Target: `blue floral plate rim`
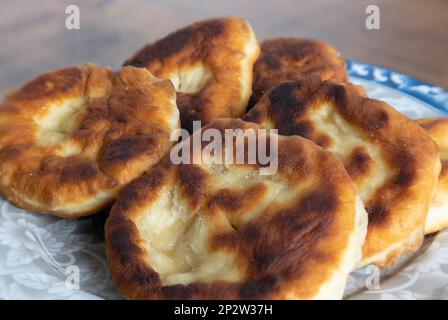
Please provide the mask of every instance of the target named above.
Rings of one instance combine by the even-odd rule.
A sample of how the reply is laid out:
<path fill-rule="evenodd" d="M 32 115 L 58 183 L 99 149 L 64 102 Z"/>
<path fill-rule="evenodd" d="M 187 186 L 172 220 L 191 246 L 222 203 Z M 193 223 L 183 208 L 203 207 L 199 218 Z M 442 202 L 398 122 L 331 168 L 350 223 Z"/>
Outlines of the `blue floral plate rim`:
<path fill-rule="evenodd" d="M 421 101 L 438 110 L 443 115 L 448 115 L 448 90 L 441 87 L 418 79 L 403 73 L 377 65 L 350 59 L 346 61 L 348 73 L 352 77 L 370 81 L 395 89 Z"/>

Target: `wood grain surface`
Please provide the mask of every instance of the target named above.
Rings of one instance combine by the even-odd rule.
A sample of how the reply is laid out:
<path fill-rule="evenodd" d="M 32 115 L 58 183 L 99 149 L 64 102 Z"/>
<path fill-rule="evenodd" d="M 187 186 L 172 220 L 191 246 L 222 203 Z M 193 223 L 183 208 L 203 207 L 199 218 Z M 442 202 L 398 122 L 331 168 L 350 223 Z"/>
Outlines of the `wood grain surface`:
<path fill-rule="evenodd" d="M 141 0 L 115 1 L 83 1 L 77 0 L 61 1 L 49 0 L 33 1 L 1 0 L 0 5 L 0 91 L 16 87 L 30 78 L 44 71 L 68 65 L 79 65 L 89 62 L 118 68 L 128 56 L 143 45 L 195 20 L 208 17 L 231 15 L 240 15 L 250 20 L 260 40 L 278 36 L 299 36 L 326 40 L 339 49 L 345 57 L 385 66 L 448 88 L 448 0 L 376 0 L 370 1 L 358 0 L 329 0 L 307 1 L 279 0 L 219 0 L 145 1 Z M 79 5 L 81 15 L 81 30 L 66 30 L 65 25 L 65 7 L 71 4 Z M 368 4 L 375 4 L 380 7 L 381 30 L 367 30 L 365 26 L 365 9 Z"/>

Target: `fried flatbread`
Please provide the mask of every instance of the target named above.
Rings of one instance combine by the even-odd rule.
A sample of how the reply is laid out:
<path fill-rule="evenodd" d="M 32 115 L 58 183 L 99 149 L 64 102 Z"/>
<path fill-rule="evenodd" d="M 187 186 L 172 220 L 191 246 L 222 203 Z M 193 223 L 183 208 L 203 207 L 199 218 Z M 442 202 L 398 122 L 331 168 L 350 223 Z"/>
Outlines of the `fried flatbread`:
<path fill-rule="evenodd" d="M 251 93 L 253 65 L 259 54 L 259 45 L 250 25 L 245 19 L 234 17 L 229 17 L 200 21 L 176 31 L 161 39 L 142 48 L 123 64 L 145 67 L 158 77 L 172 80 L 178 94 L 177 102 L 181 117 L 182 127 L 191 132 L 193 120 L 200 120 L 203 126 L 215 118 L 224 117 L 238 117 L 245 113 Z"/>
<path fill-rule="evenodd" d="M 116 73 L 107 68 L 87 65 L 81 68 L 75 67 L 65 68 L 46 73 L 30 81 L 15 93 L 10 94 L 0 106 L 0 194 L 18 206 L 30 210 L 62 217 L 78 217 L 94 213 L 111 203 L 121 188 L 157 162 L 167 153 L 173 144 L 170 140 L 171 131 L 179 127 L 179 113 L 175 105 L 176 93 L 169 80 L 159 80 L 144 68 L 125 67 Z"/>
<path fill-rule="evenodd" d="M 328 43 L 319 40 L 299 38 L 276 38 L 263 41 L 260 46 L 261 50 L 260 56 L 254 66 L 254 77 L 253 92 L 249 103 L 249 107 L 254 106 L 265 92 L 279 84 L 286 81 L 294 81 L 311 74 L 319 75 L 323 80 L 332 79 L 340 82 L 344 82 L 348 81 L 348 74 L 346 70 L 345 62 L 340 53 Z"/>
<path fill-rule="evenodd" d="M 426 222 L 425 233 L 431 233 L 436 232 L 448 227 L 448 118 L 429 118 L 425 119 L 419 119 L 418 123 L 428 132 L 439 148 L 440 156 L 442 165 L 442 169 L 439 177 L 438 184 L 435 196 L 430 207 Z"/>
<path fill-rule="evenodd" d="M 415 251 L 421 244 L 424 234 L 424 227 L 430 203 L 434 194 L 440 169 L 440 163 L 437 147 L 426 132 L 414 122 L 385 103 L 361 95 L 356 87 L 349 84 L 337 83 L 331 80 L 323 81 L 318 76 L 311 76 L 298 81 L 284 83 L 269 91 L 249 113 L 243 116 L 243 120 L 257 123 L 269 128 L 277 128 L 282 135 L 300 135 L 313 141 L 338 156 L 344 164 L 347 171 L 354 182 L 367 210 L 369 218 L 368 232 L 363 251 L 363 260 L 360 265 L 373 262 L 379 266 L 389 266 L 403 253 Z"/>
<path fill-rule="evenodd" d="M 341 162 L 332 154 L 303 138 L 278 136 L 271 133 L 266 140 L 278 138 L 278 169 L 274 175 L 259 175 L 260 164 L 221 164 L 217 163 L 175 164 L 169 159 L 128 186 L 117 200 L 106 223 L 106 248 L 113 279 L 125 297 L 133 299 L 341 299 L 348 275 L 359 260 L 367 226 L 367 215 Z M 220 119 L 195 132 L 194 137 L 212 128 L 224 135 L 225 129 L 260 130 L 260 126 L 235 119 Z M 205 150 L 210 143 L 202 142 L 201 149 Z M 223 143 L 222 150 L 233 147 Z M 244 153 L 251 149 L 246 143 Z M 191 146 L 191 139 L 184 142 Z"/>

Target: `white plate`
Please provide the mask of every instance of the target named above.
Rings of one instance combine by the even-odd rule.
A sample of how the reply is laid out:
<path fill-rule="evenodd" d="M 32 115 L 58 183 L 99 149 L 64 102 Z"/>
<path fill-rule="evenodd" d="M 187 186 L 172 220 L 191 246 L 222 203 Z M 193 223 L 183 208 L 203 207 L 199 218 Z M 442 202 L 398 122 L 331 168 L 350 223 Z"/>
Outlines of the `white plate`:
<path fill-rule="evenodd" d="M 9 299 L 113 299 L 120 298 L 110 279 L 110 274 L 104 252 L 104 243 L 97 233 L 91 218 L 86 218 L 75 220 L 59 219 L 32 213 L 19 209 L 0 198 L 0 298 Z M 392 270 L 383 270 L 378 279 L 376 269 L 371 266 L 354 272 L 350 275 L 346 296 L 350 299 L 448 299 L 448 230 L 426 238 L 425 244 L 419 252 L 409 257 Z M 348 61 L 348 67 L 352 81 L 365 86 L 371 97 L 385 100 L 400 111 L 413 118 L 448 115 L 448 92 L 442 89 L 390 70 L 354 61 Z M 78 267 L 80 283 L 78 290 L 73 280 L 77 277 L 76 272 Z"/>

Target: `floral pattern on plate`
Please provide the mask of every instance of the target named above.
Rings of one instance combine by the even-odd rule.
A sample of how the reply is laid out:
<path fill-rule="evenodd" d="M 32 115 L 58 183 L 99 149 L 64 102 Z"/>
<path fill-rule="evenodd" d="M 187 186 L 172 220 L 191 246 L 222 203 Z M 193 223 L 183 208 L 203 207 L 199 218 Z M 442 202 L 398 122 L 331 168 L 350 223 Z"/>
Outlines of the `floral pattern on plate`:
<path fill-rule="evenodd" d="M 91 218 L 75 219 L 60 219 L 25 211 L 0 198 L 0 298 L 7 299 L 119 299 L 120 295 L 113 286 L 104 251 L 104 242 L 98 235 Z M 379 271 L 373 265 L 355 271 L 350 275 L 345 296 L 349 299 L 448 299 L 448 230 L 426 238 L 425 244 L 417 254 L 404 258 L 403 262 L 392 269 Z M 347 61 L 348 69 L 353 82 L 364 86 L 371 97 L 384 100 L 408 116 L 415 118 L 448 115 L 448 92 L 441 88 L 425 83 L 403 74 L 376 66 L 355 61 Z M 73 284 L 74 275 L 79 276 L 79 286 Z"/>

